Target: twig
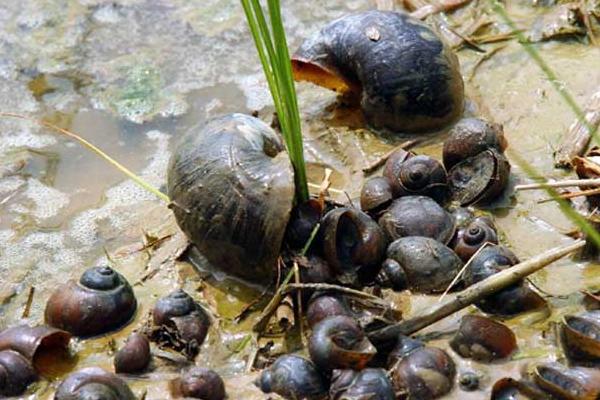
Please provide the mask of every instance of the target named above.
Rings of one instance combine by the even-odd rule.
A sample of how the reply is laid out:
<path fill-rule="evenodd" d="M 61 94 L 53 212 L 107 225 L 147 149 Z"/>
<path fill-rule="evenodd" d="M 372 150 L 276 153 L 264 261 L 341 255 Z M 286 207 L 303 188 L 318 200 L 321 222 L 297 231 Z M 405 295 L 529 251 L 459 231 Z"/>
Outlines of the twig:
<path fill-rule="evenodd" d="M 448 293 L 457 282 L 471 264 L 472 262 L 479 254 L 483 249 L 491 244 L 491 242 L 485 242 L 469 259 L 457 274 L 439 298 L 438 303 L 442 301 Z"/>
<path fill-rule="evenodd" d="M 428 4 L 421 7 L 410 13 L 411 16 L 418 19 L 424 19 L 429 16 L 438 13 L 451 11 L 460 7 L 464 6 L 473 0 L 443 0 L 435 4 Z"/>
<path fill-rule="evenodd" d="M 394 152 L 400 149 L 407 150 L 417 145 L 423 141 L 423 139 L 414 139 L 412 140 L 405 141 L 400 144 L 389 151 L 372 163 L 363 168 L 362 171 L 365 173 L 370 173 L 374 171 L 385 163 Z"/>
<path fill-rule="evenodd" d="M 568 187 L 585 186 L 600 186 L 600 178 L 595 178 L 593 179 L 577 179 L 549 182 L 534 183 L 530 184 L 516 185 L 515 190 L 519 191 L 526 190 L 530 190 L 552 188 Z"/>
<path fill-rule="evenodd" d="M 22 318 L 28 318 L 29 316 L 32 304 L 35 291 L 35 286 L 31 286 L 29 290 L 27 301 L 24 308 L 22 315 Z"/>
<path fill-rule="evenodd" d="M 387 306 L 388 304 L 380 298 L 369 293 L 345 287 L 337 285 L 322 283 L 305 283 L 297 284 L 291 283 L 282 291 L 286 293 L 297 290 L 306 290 L 331 291 L 343 293 L 352 296 L 367 299 L 379 305 Z"/>
<path fill-rule="evenodd" d="M 258 320 L 253 327 L 253 331 L 254 331 L 260 334 L 265 330 L 273 313 L 276 311 L 280 303 L 284 297 L 284 290 L 287 285 L 294 275 L 294 270 L 292 267 L 273 296 L 261 314 Z"/>
<path fill-rule="evenodd" d="M 482 55 L 475 63 L 473 67 L 470 72 L 468 80 L 471 81 L 474 77 L 478 68 L 486 61 L 490 59 L 492 57 L 497 53 L 507 47 L 506 43 L 505 45 L 501 45 L 496 47 L 488 52 Z"/>
<path fill-rule="evenodd" d="M 594 188 L 596 189 L 592 189 L 575 192 L 560 194 L 556 197 L 558 198 L 563 199 L 569 199 L 578 197 L 583 196 L 587 196 L 596 195 L 600 194 L 600 188 Z M 556 201 L 556 198 L 549 198 L 541 200 L 540 200 L 536 203 L 540 204 L 547 203 L 547 202 Z"/>
<path fill-rule="evenodd" d="M 376 330 L 368 334 L 370 340 L 377 343 L 393 340 L 400 334 L 409 335 L 414 333 L 470 305 L 487 296 L 518 282 L 527 276 L 541 269 L 559 259 L 584 247 L 586 243 L 583 239 L 570 244 L 549 250 L 526 261 L 515 265 L 489 277 L 469 287 L 457 295 L 455 298 L 435 306 L 426 314 L 409 319 L 387 327 Z"/>
<path fill-rule="evenodd" d="M 563 137 L 558 149 L 555 153 L 555 167 L 570 168 L 573 166 L 572 161 L 576 156 L 582 156 L 587 148 L 591 139 L 594 135 L 600 124 L 600 89 L 590 97 L 591 98 L 587 105 L 582 118 L 577 118 L 570 127 L 568 132 Z"/>

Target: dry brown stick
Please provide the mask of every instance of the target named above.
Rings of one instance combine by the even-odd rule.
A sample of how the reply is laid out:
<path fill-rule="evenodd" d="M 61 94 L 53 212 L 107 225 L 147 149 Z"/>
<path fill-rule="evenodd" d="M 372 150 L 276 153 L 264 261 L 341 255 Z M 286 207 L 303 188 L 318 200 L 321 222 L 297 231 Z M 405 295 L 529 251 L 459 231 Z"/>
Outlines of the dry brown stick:
<path fill-rule="evenodd" d="M 22 318 L 27 318 L 29 317 L 32 304 L 35 291 L 35 286 L 31 286 L 28 293 L 28 297 L 22 314 Z"/>
<path fill-rule="evenodd" d="M 600 89 L 592 95 L 585 109 L 583 118 L 579 118 L 570 126 L 569 130 L 563 138 L 557 150 L 554 155 L 555 159 L 555 166 L 562 168 L 571 168 L 573 158 L 577 156 L 582 156 L 585 152 L 593 135 L 597 130 L 600 123 Z"/>
<path fill-rule="evenodd" d="M 592 189 L 575 192 L 560 194 L 556 197 L 558 198 L 563 199 L 569 199 L 583 196 L 587 196 L 596 195 L 600 194 L 600 188 L 594 188 L 596 189 Z M 549 198 L 541 200 L 540 200 L 536 203 L 540 204 L 547 203 L 547 202 L 556 201 L 556 198 Z"/>
<path fill-rule="evenodd" d="M 576 179 L 566 180 L 551 182 L 544 182 L 528 184 L 516 185 L 515 188 L 516 191 L 529 190 L 543 189 L 550 188 L 571 187 L 582 186 L 600 186 L 600 178 L 595 178 L 591 179 Z"/>
<path fill-rule="evenodd" d="M 389 151 L 372 163 L 363 168 L 362 171 L 365 173 L 370 173 L 374 171 L 385 163 L 390 156 L 396 151 L 400 149 L 408 150 L 414 147 L 423 141 L 423 139 L 415 139 L 409 140 L 403 142 Z"/>
<path fill-rule="evenodd" d="M 369 293 L 345 287 L 337 285 L 322 283 L 311 283 L 295 284 L 291 283 L 293 284 L 288 284 L 286 288 L 284 288 L 284 293 L 297 290 L 305 290 L 309 289 L 321 291 L 333 291 L 343 293 L 348 295 L 357 297 L 367 299 L 378 305 L 386 306 L 390 305 L 380 298 Z"/>
<path fill-rule="evenodd" d="M 443 0 L 435 4 L 429 4 L 422 6 L 418 8 L 414 11 L 410 13 L 411 16 L 418 19 L 424 19 L 429 16 L 437 13 L 444 12 L 452 11 L 466 5 L 473 0 Z"/>
<path fill-rule="evenodd" d="M 396 339 L 399 334 L 410 335 L 460 310 L 487 296 L 518 282 L 522 279 L 561 258 L 584 247 L 586 243 L 583 239 L 568 245 L 552 249 L 491 276 L 469 287 L 460 293 L 453 299 L 444 302 L 433 307 L 427 313 L 369 333 L 369 337 L 373 342 L 380 343 Z"/>

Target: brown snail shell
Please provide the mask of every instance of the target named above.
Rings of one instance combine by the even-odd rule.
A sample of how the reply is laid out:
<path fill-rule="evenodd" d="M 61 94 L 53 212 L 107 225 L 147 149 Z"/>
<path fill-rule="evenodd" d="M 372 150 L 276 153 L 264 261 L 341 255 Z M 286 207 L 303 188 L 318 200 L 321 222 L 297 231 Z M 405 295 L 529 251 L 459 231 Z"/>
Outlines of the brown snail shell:
<path fill-rule="evenodd" d="M 374 368 L 367 368 L 361 371 L 347 370 L 334 370 L 332 376 L 332 383 L 329 391 L 331 400 L 393 400 L 396 398 L 392 384 L 384 369 Z"/>
<path fill-rule="evenodd" d="M 52 326 L 69 332 L 77 336 L 87 337 L 103 334 L 118 329 L 131 320 L 136 310 L 137 304 L 132 288 L 124 277 L 108 266 L 91 268 L 85 271 L 78 282 L 71 280 L 63 287 L 56 290 L 50 297 L 46 305 L 45 314 L 46 323 Z"/>
<path fill-rule="evenodd" d="M 494 150 L 486 150 L 472 157 L 468 158 L 453 166 L 448 172 L 448 181 L 452 199 L 464 206 L 474 204 L 483 204 L 491 202 L 497 198 L 506 188 L 510 174 L 510 164 L 504 155 Z"/>
<path fill-rule="evenodd" d="M 394 197 L 392 187 L 387 178 L 383 177 L 372 177 L 366 181 L 362 188 L 360 196 L 360 206 L 363 211 L 375 217 L 379 216 L 391 203 Z"/>
<path fill-rule="evenodd" d="M 494 244 L 498 244 L 498 238 L 496 229 L 490 218 L 486 217 L 477 217 L 465 227 L 457 230 L 456 236 L 453 242 L 452 247 L 458 256 L 466 263 L 481 247 L 487 243 Z"/>
<path fill-rule="evenodd" d="M 272 279 L 292 207 L 294 195 L 293 173 L 289 158 L 279 137 L 271 128 L 258 119 L 242 114 L 231 114 L 212 119 L 200 128 L 192 128 L 184 137 L 171 158 L 168 176 L 168 191 L 178 225 L 214 267 L 238 277 L 267 285 Z"/>
<path fill-rule="evenodd" d="M 504 136 L 502 125 L 490 122 L 477 118 L 466 118 L 459 121 L 450 131 L 449 137 L 445 140 L 443 150 L 443 159 L 444 165 L 448 170 L 460 162 L 466 159 L 474 156 L 488 149 L 494 149 L 499 153 L 503 153 L 507 146 L 507 142 Z"/>
<path fill-rule="evenodd" d="M 505 315 L 512 315 L 526 311 L 540 308 L 546 305 L 545 300 L 541 297 L 522 281 L 486 297 L 475 304 L 486 313 Z M 464 274 L 464 282 L 467 287 L 505 269 L 519 262 L 518 258 L 508 248 L 498 245 L 489 245 L 481 249 L 471 260 Z"/>
<path fill-rule="evenodd" d="M 306 312 L 306 318 L 310 327 L 314 327 L 319 322 L 328 317 L 340 315 L 351 316 L 352 313 L 349 307 L 343 299 L 343 298 L 329 294 L 323 293 L 315 293 L 309 302 Z"/>
<path fill-rule="evenodd" d="M 91 399 L 114 400 L 135 400 L 136 398 L 128 386 L 125 381 L 115 375 L 97 367 L 89 367 L 70 374 L 58 387 L 54 399 L 57 400 L 87 400 Z"/>
<path fill-rule="evenodd" d="M 453 237 L 455 230 L 455 224 L 452 216 L 437 203 L 429 197 L 421 196 L 405 196 L 395 200 L 392 204 L 379 220 L 379 224 L 391 240 L 395 240 L 402 237 L 411 236 L 420 236 L 432 238 L 446 245 Z"/>
<path fill-rule="evenodd" d="M 192 367 L 185 372 L 171 383 L 171 388 L 173 393 L 187 398 L 194 398 L 204 400 L 223 400 L 226 396 L 224 383 L 220 376 L 214 371 L 206 368 L 196 367 Z"/>
<path fill-rule="evenodd" d="M 547 399 L 548 395 L 540 390 L 537 386 L 530 382 L 521 380 L 518 380 L 508 377 L 499 380 L 492 386 L 491 400 L 538 400 Z"/>
<path fill-rule="evenodd" d="M 444 351 L 435 347 L 423 347 L 415 346 L 411 351 L 396 352 L 400 357 L 391 367 L 391 379 L 396 393 L 405 393 L 408 399 L 434 399 L 445 395 L 452 389 L 456 372 L 456 367 L 451 357 Z M 400 345 L 405 348 L 406 346 L 400 341 Z"/>
<path fill-rule="evenodd" d="M 17 396 L 23 393 L 31 383 L 37 379 L 37 375 L 29 360 L 19 353 L 12 350 L 4 350 L 0 352 L 0 397 L 9 396 Z"/>
<path fill-rule="evenodd" d="M 384 283 L 383 273 L 392 284 L 391 286 L 397 290 L 407 288 L 412 291 L 430 293 L 444 291 L 462 268 L 463 263 L 453 251 L 441 243 L 431 238 L 415 236 L 400 238 L 389 245 L 387 254 L 388 259 L 378 277 L 378 283 Z"/>
<path fill-rule="evenodd" d="M 467 315 L 462 318 L 459 330 L 450 342 L 451 347 L 464 358 L 472 358 L 478 361 L 489 362 L 494 360 L 508 357 L 517 347 L 515 334 L 506 325 L 483 316 L 473 315 Z"/>
<path fill-rule="evenodd" d="M 348 275 L 352 276 L 359 273 L 366 275 L 375 274 L 371 270 L 378 268 L 385 255 L 385 250 L 387 246 L 387 240 L 382 230 L 376 222 L 360 210 L 342 207 L 328 212 L 323 219 L 321 227 L 323 247 L 323 253 L 328 263 L 338 275 Z M 355 281 L 351 276 L 350 281 Z"/>
<path fill-rule="evenodd" d="M 291 59 L 295 79 L 310 81 L 318 85 L 343 93 L 360 94 L 362 111 L 372 127 L 398 132 L 432 131 L 444 127 L 461 115 L 464 101 L 464 87 L 456 56 L 427 25 L 403 13 L 380 11 L 366 11 L 345 16 L 329 23 L 314 36 L 305 41 Z M 421 77 L 414 80 L 410 75 Z"/>
<path fill-rule="evenodd" d="M 323 212 L 323 208 L 320 202 L 316 199 L 310 199 L 295 206 L 292 210 L 290 218 L 285 235 L 285 243 L 295 249 L 301 249 L 308 241 L 316 225 L 320 222 Z"/>
<path fill-rule="evenodd" d="M 391 153 L 386 161 L 382 172 L 382 176 L 386 178 L 392 187 L 393 193 L 396 198 L 401 190 L 400 184 L 398 180 L 399 174 L 402 164 L 415 155 L 414 153 L 405 150 L 401 148 Z"/>
<path fill-rule="evenodd" d="M 151 338 L 162 346 L 171 347 L 178 351 L 183 351 L 189 358 L 193 358 L 198 354 L 199 350 L 207 335 L 211 322 L 209 317 L 199 304 L 194 301 L 185 291 L 178 289 L 168 295 L 158 300 L 153 310 L 153 320 L 154 324 L 157 328 L 152 331 Z"/>
<path fill-rule="evenodd" d="M 115 372 L 120 373 L 135 373 L 140 372 L 146 369 L 150 363 L 151 357 L 149 341 L 146 336 L 139 333 L 133 333 L 128 338 L 125 344 L 115 355 L 114 362 Z"/>
<path fill-rule="evenodd" d="M 311 358 L 320 370 L 325 371 L 330 371 L 334 369 L 352 369 L 359 370 L 365 368 L 366 365 L 376 353 L 376 349 L 367 338 L 363 331 L 358 325 L 354 319 L 346 316 L 333 316 L 324 319 L 314 326 L 309 342 L 309 353 Z"/>
<path fill-rule="evenodd" d="M 600 361 L 600 310 L 595 310 L 581 313 L 577 315 L 569 315 L 564 317 L 561 326 L 561 333 L 565 349 L 570 358 L 583 360 Z"/>
<path fill-rule="evenodd" d="M 428 156 L 423 155 L 419 155 L 410 158 L 400 165 L 395 179 L 396 197 L 412 195 L 421 195 L 430 197 L 442 204 L 447 198 L 448 193 L 447 174 L 445 169 L 440 162 Z"/>
<path fill-rule="evenodd" d="M 569 368 L 557 363 L 540 365 L 536 367 L 534 377 L 536 383 L 544 390 L 560 399 L 569 400 L 595 400 L 600 398 L 600 370 L 580 367 Z"/>
<path fill-rule="evenodd" d="M 262 371 L 261 375 L 256 384 L 264 393 L 275 393 L 286 399 L 292 400 L 296 399 L 319 400 L 326 398 L 327 394 L 327 387 L 324 378 L 317 370 L 315 366 L 311 361 L 296 355 L 283 355 L 278 358 L 270 367 Z"/>

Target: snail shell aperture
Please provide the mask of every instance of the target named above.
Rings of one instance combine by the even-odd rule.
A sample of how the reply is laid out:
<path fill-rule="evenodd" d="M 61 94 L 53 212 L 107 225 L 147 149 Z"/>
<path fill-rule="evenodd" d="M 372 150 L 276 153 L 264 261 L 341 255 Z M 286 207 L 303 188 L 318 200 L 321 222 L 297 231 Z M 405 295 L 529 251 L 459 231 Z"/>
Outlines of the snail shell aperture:
<path fill-rule="evenodd" d="M 294 195 L 293 173 L 289 158 L 279 137 L 271 128 L 258 119 L 242 114 L 231 114 L 212 119 L 200 128 L 193 128 L 184 137 L 171 158 L 168 175 L 168 190 L 176 220 L 181 229 L 213 266 L 235 276 L 267 285 L 273 276 L 292 207 Z"/>
<path fill-rule="evenodd" d="M 263 371 L 257 383 L 260 389 L 266 393 L 276 393 L 285 398 L 290 400 L 297 399 L 320 400 L 325 398 L 327 391 L 325 381 L 312 362 L 297 355 L 282 355 L 271 366 Z"/>
<path fill-rule="evenodd" d="M 97 367 L 90 367 L 70 374 L 58 387 L 54 399 L 57 400 L 88 400 L 92 399 L 113 400 L 135 400 L 136 398 L 126 383 L 120 378 L 115 375 Z"/>
<path fill-rule="evenodd" d="M 428 26 L 402 13 L 379 11 L 366 11 L 345 16 L 330 23 L 314 36 L 305 41 L 292 58 L 293 73 L 296 79 L 310 81 L 318 85 L 344 93 L 353 92 L 360 95 L 362 109 L 368 122 L 374 127 L 395 132 L 406 131 L 432 131 L 446 126 L 462 114 L 464 98 L 464 87 L 457 58 Z"/>
<path fill-rule="evenodd" d="M 52 326 L 69 332 L 75 335 L 84 337 L 99 335 L 119 328 L 131 320 L 136 310 L 137 304 L 132 288 L 124 277 L 108 266 L 91 268 L 85 271 L 78 282 L 71 280 L 65 286 L 55 291 L 46 304 L 45 315 L 46 322 Z"/>

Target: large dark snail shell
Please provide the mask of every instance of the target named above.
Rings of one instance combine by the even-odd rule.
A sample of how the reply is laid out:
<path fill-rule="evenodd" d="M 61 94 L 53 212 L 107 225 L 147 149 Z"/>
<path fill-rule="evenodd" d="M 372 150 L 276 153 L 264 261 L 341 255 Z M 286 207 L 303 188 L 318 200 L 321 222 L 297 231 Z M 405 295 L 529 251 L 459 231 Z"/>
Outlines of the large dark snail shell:
<path fill-rule="evenodd" d="M 562 338 L 566 352 L 571 359 L 581 360 L 600 361 L 600 309 L 593 311 L 589 311 L 576 315 L 569 315 L 564 317 L 561 326 L 561 330 Z"/>
<path fill-rule="evenodd" d="M 351 208 L 337 208 L 327 213 L 323 219 L 321 229 L 323 240 L 323 252 L 326 260 L 337 274 L 352 274 L 361 270 L 365 273 L 379 266 L 385 255 L 385 250 L 387 246 L 387 240 L 381 228 L 367 215 L 359 210 Z"/>
<path fill-rule="evenodd" d="M 505 325 L 501 323 L 482 316 L 474 315 L 466 315 L 462 319 L 459 329 L 450 343 L 451 347 L 464 358 L 472 358 L 478 361 L 489 362 L 498 359 L 507 357 L 517 348 L 516 338 L 512 330 Z"/>
<path fill-rule="evenodd" d="M 54 399 L 57 400 L 88 400 L 92 399 L 113 400 L 135 400 L 136 398 L 126 383 L 120 378 L 115 375 L 97 367 L 90 367 L 70 374 L 58 387 Z"/>
<path fill-rule="evenodd" d="M 461 115 L 463 108 L 464 87 L 456 57 L 428 26 L 402 13 L 378 11 L 367 11 L 346 16 L 331 22 L 313 37 L 305 41 L 291 59 L 296 80 L 306 80 L 339 92 L 361 92 L 361 106 L 367 120 L 372 126 L 393 131 L 430 131 L 444 127 Z"/>
<path fill-rule="evenodd" d="M 128 338 L 125 344 L 115 355 L 114 362 L 115 372 L 120 373 L 135 373 L 140 372 L 146 369 L 150 363 L 151 357 L 149 341 L 146 336 L 139 333 L 133 333 Z"/>
<path fill-rule="evenodd" d="M 315 293 L 309 302 L 306 312 L 306 318 L 310 327 L 314 327 L 319 322 L 328 317 L 340 315 L 351 316 L 352 312 L 342 297 L 324 293 Z"/>
<path fill-rule="evenodd" d="M 165 345 L 173 347 L 177 350 L 185 350 L 189 356 L 195 356 L 199 350 L 207 335 L 211 322 L 209 315 L 182 289 L 178 289 L 168 295 L 158 300 L 153 310 L 153 319 L 154 325 L 159 328 L 153 332 L 154 339 L 161 345 Z M 169 332 L 167 336 L 168 343 L 163 343 L 162 327 L 166 327 Z M 176 337 L 172 337 L 175 333 Z M 172 341 L 169 339 L 177 339 Z"/>
<path fill-rule="evenodd" d="M 443 152 L 443 159 L 444 165 L 448 170 L 458 163 L 466 159 L 474 156 L 488 149 L 493 149 L 502 154 L 507 146 L 507 142 L 504 136 L 502 125 L 490 122 L 477 118 L 466 118 L 461 120 L 451 129 L 450 134 L 444 143 Z"/>
<path fill-rule="evenodd" d="M 395 200 L 392 204 L 379 220 L 379 224 L 391 240 L 395 240 L 402 237 L 411 236 L 420 236 L 432 238 L 446 245 L 451 239 L 455 231 L 455 225 L 452 216 L 437 203 L 429 197 L 421 196 L 405 196 Z"/>
<path fill-rule="evenodd" d="M 231 114 L 212 119 L 200 128 L 193 128 L 186 134 L 171 158 L 168 176 L 168 191 L 178 225 L 214 267 L 238 277 L 260 283 L 269 283 L 273 274 L 292 207 L 294 195 L 293 173 L 289 158 L 279 137 L 273 130 L 260 120 L 243 114 Z"/>
<path fill-rule="evenodd" d="M 432 198 L 442 204 L 446 199 L 448 194 L 447 175 L 445 168 L 436 160 L 428 156 L 422 155 L 418 155 L 410 158 L 402 163 L 395 178 L 394 186 L 396 189 L 396 196 L 419 195 L 427 196 Z"/>
<path fill-rule="evenodd" d="M 196 367 L 192 367 L 186 371 L 178 378 L 171 383 L 172 392 L 177 396 L 181 396 L 187 398 L 194 398 L 204 400 L 224 400 L 226 396 L 224 383 L 221 377 L 214 371 L 206 368 Z"/>
<path fill-rule="evenodd" d="M 398 361 L 391 369 L 391 379 L 396 393 L 405 393 L 407 399 L 433 399 L 438 398 L 448 393 L 452 389 L 456 372 L 455 364 L 448 354 L 439 348 L 431 347 L 420 347 L 409 353 Z"/>
<path fill-rule="evenodd" d="M 374 177 L 367 180 L 364 184 L 361 191 L 360 200 L 361 209 L 376 218 L 390 205 L 394 197 L 392 187 L 388 179 L 384 177 Z"/>
<path fill-rule="evenodd" d="M 466 263 L 481 247 L 487 243 L 494 244 L 498 244 L 498 238 L 495 226 L 489 217 L 477 217 L 464 228 L 459 228 L 453 241 L 451 246 L 459 257 Z"/>
<path fill-rule="evenodd" d="M 505 315 L 513 315 L 518 313 L 543 307 L 547 303 L 541 297 L 522 281 L 486 297 L 475 304 L 486 313 Z M 519 262 L 518 258 L 508 248 L 498 245 L 489 245 L 480 250 L 470 262 L 464 273 L 464 282 L 467 287 L 505 269 Z"/>
<path fill-rule="evenodd" d="M 536 367 L 534 377 L 536 383 L 544 390 L 560 399 L 569 400 L 595 400 L 600 398 L 600 370 L 580 367 L 569 368 L 557 363 L 540 365 Z"/>
<path fill-rule="evenodd" d="M 118 329 L 131 320 L 136 310 L 137 304 L 132 288 L 124 277 L 108 266 L 91 268 L 85 271 L 78 282 L 71 280 L 65 286 L 58 289 L 52 294 L 46 305 L 45 314 L 46 321 L 49 325 L 69 332 L 77 336 L 88 337 L 102 334 Z"/>
<path fill-rule="evenodd" d="M 415 236 L 402 238 L 393 242 L 388 248 L 388 258 L 396 262 L 401 268 L 406 278 L 406 287 L 412 291 L 430 293 L 444 291 L 462 268 L 463 263 L 453 251 L 441 243 L 431 238 Z M 400 284 L 393 285 L 398 289 Z"/>
<path fill-rule="evenodd" d="M 334 369 L 353 369 L 358 370 L 363 369 L 366 365 L 376 353 L 376 348 L 372 345 L 354 319 L 346 316 L 333 316 L 324 319 L 315 326 L 309 341 L 309 354 L 314 363 L 323 371 L 330 371 Z"/>
<path fill-rule="evenodd" d="M 17 352 L 12 350 L 4 350 L 0 352 L 0 397 L 9 396 L 17 396 L 24 392 L 29 385 L 37 379 L 37 375 L 30 362 L 24 356 Z"/>
<path fill-rule="evenodd" d="M 384 369 L 367 368 L 361 371 L 347 370 L 333 370 L 331 387 L 329 391 L 331 400 L 394 400 L 396 397 L 391 382 Z"/>
<path fill-rule="evenodd" d="M 324 399 L 327 394 L 327 389 L 325 381 L 312 362 L 306 359 L 296 355 L 282 355 L 268 368 L 263 371 L 257 383 L 258 387 L 265 393 L 274 393 L 278 394 L 286 399 L 293 400 L 297 399 L 318 400 Z"/>
<path fill-rule="evenodd" d="M 486 150 L 457 164 L 448 171 L 448 179 L 451 196 L 453 200 L 458 202 L 462 205 L 481 204 L 492 202 L 504 191 L 507 186 L 510 174 L 510 164 L 504 155 L 494 150 Z"/>

